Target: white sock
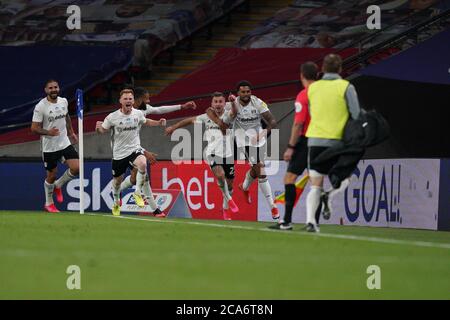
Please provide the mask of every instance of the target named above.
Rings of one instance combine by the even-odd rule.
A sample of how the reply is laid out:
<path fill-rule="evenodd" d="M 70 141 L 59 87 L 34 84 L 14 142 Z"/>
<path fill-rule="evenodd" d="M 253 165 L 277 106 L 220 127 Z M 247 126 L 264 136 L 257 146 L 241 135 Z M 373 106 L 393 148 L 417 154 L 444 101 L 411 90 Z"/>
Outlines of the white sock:
<path fill-rule="evenodd" d="M 218 185 L 221 190 L 223 197 L 223 209 L 229 209 L 228 202 L 231 197 L 231 196 L 229 193 L 227 182 L 226 180 L 220 181 L 219 179 L 218 181 Z"/>
<path fill-rule="evenodd" d="M 117 184 L 115 182 L 113 179 L 112 186 L 112 190 L 114 201 L 115 202 L 119 202 L 120 200 L 120 184 L 115 185 Z"/>
<path fill-rule="evenodd" d="M 315 214 L 320 204 L 320 198 L 322 190 L 322 187 L 312 186 L 307 196 L 306 203 L 307 223 L 311 223 L 315 225 L 317 224 L 315 217 Z"/>
<path fill-rule="evenodd" d="M 228 201 L 224 196 L 223 199 L 223 209 L 229 209 Z M 228 193 L 230 196 L 229 200 L 230 199 L 232 198 L 233 189 L 228 189 Z"/>
<path fill-rule="evenodd" d="M 131 182 L 131 176 L 127 176 L 122 182 L 120 186 L 120 192 L 121 192 L 127 189 L 132 187 L 134 185 Z"/>
<path fill-rule="evenodd" d="M 350 178 L 344 179 L 341 183 L 340 187 L 337 189 L 332 189 L 329 194 L 329 202 L 330 204 L 333 198 L 334 197 L 345 190 L 349 185 L 350 183 Z"/>
<path fill-rule="evenodd" d="M 46 202 L 45 203 L 46 206 L 53 204 L 53 198 L 54 184 L 50 184 L 46 181 L 44 181 L 44 186 Z"/>
<path fill-rule="evenodd" d="M 70 169 L 67 169 L 61 177 L 55 181 L 54 185 L 56 188 L 60 188 L 65 184 L 74 178 L 75 176 L 70 173 Z"/>
<path fill-rule="evenodd" d="M 248 190 L 250 187 L 250 186 L 254 180 L 254 179 L 250 174 L 251 169 L 248 171 L 247 171 L 244 182 L 243 183 L 243 188 L 244 190 Z"/>
<path fill-rule="evenodd" d="M 148 175 L 146 174 L 145 176 L 144 183 L 142 187 L 142 190 L 144 194 L 148 201 L 148 203 L 152 210 L 152 212 L 156 210 L 157 209 L 157 205 L 154 199 L 154 198 L 151 187 L 150 187 Z"/>
<path fill-rule="evenodd" d="M 224 199 L 226 199 L 228 201 L 231 197 L 231 195 L 229 193 L 227 182 L 225 179 L 223 182 L 221 181 L 218 182 L 218 185 L 222 192 Z"/>
<path fill-rule="evenodd" d="M 142 186 L 143 186 L 145 181 L 146 173 L 145 171 L 143 172 L 138 171 L 136 181 L 136 188 L 135 193 L 137 194 L 141 194 L 142 192 Z"/>
<path fill-rule="evenodd" d="M 264 196 L 270 208 L 276 207 L 275 206 L 274 201 L 273 199 L 271 187 L 267 177 L 263 178 L 260 178 L 259 181 L 259 185 L 260 189 Z"/>

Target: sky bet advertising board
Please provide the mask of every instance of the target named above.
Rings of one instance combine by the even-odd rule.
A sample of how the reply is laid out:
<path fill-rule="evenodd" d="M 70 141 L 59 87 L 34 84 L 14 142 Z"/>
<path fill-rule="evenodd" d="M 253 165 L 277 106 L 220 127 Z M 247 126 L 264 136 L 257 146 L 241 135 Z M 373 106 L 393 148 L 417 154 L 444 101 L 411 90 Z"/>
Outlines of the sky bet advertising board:
<path fill-rule="evenodd" d="M 435 159 L 387 159 L 361 161 L 351 177 L 350 186 L 332 201 L 333 214 L 328 222 L 321 219 L 321 223 L 401 228 L 440 229 L 445 230 L 450 229 L 450 161 Z M 206 163 L 174 164 L 169 161 L 161 161 L 151 167 L 150 178 L 157 204 L 172 217 L 181 217 L 207 219 L 222 219 L 222 196 L 212 173 Z M 44 190 L 43 185 L 45 171 L 41 162 L 1 162 L 0 167 L 1 176 L 5 182 L 1 187 L 2 200 L 0 204 L 0 210 L 42 210 L 44 203 Z M 86 212 L 110 212 L 113 201 L 111 190 L 111 162 L 86 162 L 85 167 L 85 203 L 84 208 Z M 254 182 L 250 189 L 253 201 L 252 206 L 246 203 L 237 186 L 243 180 L 249 164 L 237 164 L 233 197 L 240 208 L 240 212 L 232 216 L 233 220 L 260 221 L 272 221 L 270 210 L 264 198 L 258 191 L 258 183 Z M 55 203 L 61 211 L 79 211 L 79 179 L 75 178 L 63 187 L 64 203 Z M 274 161 L 267 164 L 267 173 L 275 196 L 284 191 L 283 179 L 287 164 L 283 161 Z M 138 208 L 131 196 L 132 188 L 122 193 L 122 212 L 132 214 L 146 214 L 151 210 L 147 207 Z M 293 223 L 304 223 L 306 211 L 306 196 L 309 191 L 309 183 L 293 212 Z M 58 176 L 63 173 L 66 167 L 60 165 Z M 284 206 L 279 205 L 281 217 L 284 213 Z M 329 184 L 325 183 L 325 189 L 329 188 Z"/>

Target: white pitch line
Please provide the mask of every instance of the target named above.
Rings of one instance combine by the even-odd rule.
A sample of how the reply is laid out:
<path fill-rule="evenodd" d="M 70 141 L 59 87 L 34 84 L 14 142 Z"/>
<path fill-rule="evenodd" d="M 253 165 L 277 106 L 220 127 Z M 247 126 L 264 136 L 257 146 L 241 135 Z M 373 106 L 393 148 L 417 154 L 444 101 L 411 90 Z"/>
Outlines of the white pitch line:
<path fill-rule="evenodd" d="M 173 223 L 184 224 L 213 227 L 245 230 L 280 233 L 304 236 L 308 236 L 330 238 L 349 240 L 364 241 L 369 242 L 412 246 L 450 249 L 450 244 L 421 241 L 412 241 L 373 237 L 369 237 L 354 235 L 348 235 L 325 233 L 312 233 L 302 232 L 280 231 L 263 228 L 241 226 L 220 224 L 200 222 L 188 221 L 152 219 L 124 216 L 118 216 L 95 214 L 86 214 L 90 216 L 100 216 L 112 218 L 132 220 L 160 223 Z"/>

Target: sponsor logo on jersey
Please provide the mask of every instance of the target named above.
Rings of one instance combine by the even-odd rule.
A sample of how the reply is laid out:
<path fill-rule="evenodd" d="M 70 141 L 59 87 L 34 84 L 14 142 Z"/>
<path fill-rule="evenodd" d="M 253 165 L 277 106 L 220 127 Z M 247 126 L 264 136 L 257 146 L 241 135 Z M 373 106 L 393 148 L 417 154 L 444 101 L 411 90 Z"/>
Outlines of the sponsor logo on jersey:
<path fill-rule="evenodd" d="M 51 122 L 61 119 L 65 118 L 65 116 L 66 115 L 62 114 L 55 117 L 51 116 L 48 118 L 49 123 L 50 122 Z"/>

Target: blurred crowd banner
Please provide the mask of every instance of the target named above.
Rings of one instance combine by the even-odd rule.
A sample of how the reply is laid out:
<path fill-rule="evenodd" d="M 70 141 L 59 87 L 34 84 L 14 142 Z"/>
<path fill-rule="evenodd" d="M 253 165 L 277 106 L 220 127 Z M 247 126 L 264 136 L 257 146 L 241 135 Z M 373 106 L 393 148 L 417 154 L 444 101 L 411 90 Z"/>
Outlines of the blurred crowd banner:
<path fill-rule="evenodd" d="M 0 2 L 0 44 L 5 45 L 59 44 L 74 43 L 92 44 L 107 43 L 116 45 L 121 44 L 129 47 L 138 39 L 148 39 L 151 52 L 155 55 L 159 50 L 188 36 L 209 22 L 221 16 L 243 2 L 243 0 L 203 0 L 191 1 L 169 0 L 150 1 L 146 0 L 82 0 L 78 1 L 58 0 L 6 0 Z M 79 5 L 81 12 L 81 29 L 72 31 L 67 29 L 66 22 L 70 14 L 66 13 L 68 5 Z"/>
<path fill-rule="evenodd" d="M 423 14 L 407 20 L 386 32 L 365 45 L 366 48 L 405 30 L 409 27 L 421 21 L 425 18 L 437 14 L 442 11 L 450 9 L 450 0 L 392 0 L 370 1 L 334 0 L 314 0 L 310 1 L 298 0 L 291 5 L 278 11 L 274 16 L 264 21 L 257 27 L 240 39 L 238 46 L 245 49 L 254 48 L 345 48 L 356 41 L 377 30 L 369 30 L 366 23 L 369 16 L 366 11 L 369 5 L 377 4 L 381 11 L 381 29 L 391 25 L 418 11 L 428 8 Z"/>

